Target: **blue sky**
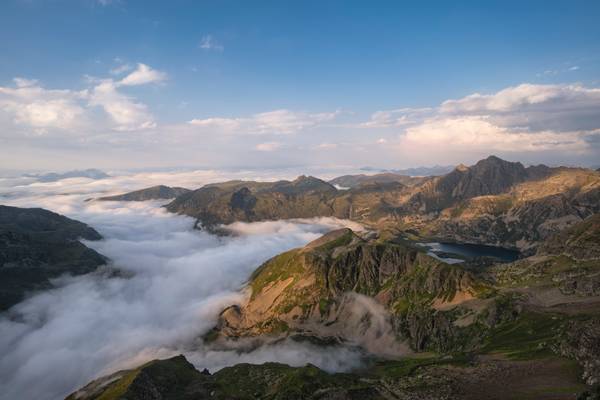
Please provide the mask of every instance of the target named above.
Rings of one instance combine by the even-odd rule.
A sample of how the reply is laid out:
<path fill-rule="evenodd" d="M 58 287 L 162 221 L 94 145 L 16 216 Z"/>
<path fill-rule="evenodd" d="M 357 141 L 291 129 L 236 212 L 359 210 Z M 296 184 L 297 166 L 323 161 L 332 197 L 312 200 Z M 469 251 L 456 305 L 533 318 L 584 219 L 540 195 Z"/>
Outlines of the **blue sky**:
<path fill-rule="evenodd" d="M 455 158 L 426 153 L 420 159 L 399 142 L 409 127 L 423 128 L 423 123 L 449 117 L 437 110 L 444 101 L 479 93 L 490 96 L 523 84 L 531 85 L 511 107 L 511 113 L 521 114 L 538 92 L 556 89 L 546 103 L 564 102 L 564 110 L 573 108 L 573 93 L 577 93 L 577 104 L 585 103 L 587 117 L 598 111 L 594 89 L 600 86 L 600 5 L 599 1 L 397 2 L 304 1 L 300 2 L 82 0 L 78 1 L 6 0 L 0 6 L 0 87 L 15 88 L 14 77 L 37 81 L 34 86 L 45 90 L 92 91 L 103 78 L 117 82 L 119 67 L 124 77 L 142 64 L 161 75 L 138 84 L 113 86 L 110 97 L 123 96 L 142 107 L 153 123 L 123 124 L 106 98 L 92 101 L 86 93 L 60 102 L 78 103 L 77 118 L 85 114 L 92 125 L 77 124 L 77 136 L 57 132 L 74 126 L 51 116 L 44 121 L 32 121 L 22 114 L 36 100 L 13 92 L 0 94 L 0 122 L 4 122 L 0 140 L 15 149 L 16 159 L 2 161 L 0 167 L 19 167 L 26 153 L 34 154 L 36 166 L 65 168 L 91 158 L 83 155 L 88 148 L 113 150 L 129 158 L 99 159 L 94 163 L 142 167 L 157 150 L 173 149 L 158 165 L 193 164 L 195 157 L 186 153 L 192 145 L 212 156 L 216 152 L 231 151 L 232 157 L 205 157 L 206 163 L 226 166 L 240 162 L 240 155 L 254 152 L 244 164 L 260 166 L 285 162 L 291 154 L 317 147 L 329 154 L 299 161 L 308 165 L 334 161 L 365 164 L 389 167 L 474 160 L 486 151 L 459 148 Z M 598 156 L 595 120 L 586 126 L 588 150 L 578 146 L 516 151 L 488 140 L 488 151 L 533 162 L 589 163 Z M 364 125 L 379 111 L 409 109 L 410 122 L 368 128 Z M 251 116 L 286 109 L 284 119 L 292 124 L 256 128 Z M 571 133 L 565 141 L 545 136 L 546 143 L 573 142 L 575 130 L 581 139 L 581 126 L 527 128 L 527 132 Z M 486 120 L 514 135 L 514 124 L 497 122 L 499 110 L 487 108 Z M 385 157 L 368 146 L 378 142 L 387 146 Z M 204 121 L 201 132 L 188 130 L 191 120 Z M 57 94 L 43 94 L 43 102 L 55 101 Z M 576 85 L 588 91 L 574 89 L 565 94 L 564 87 Z M 152 143 L 166 136 L 170 138 L 153 149 Z M 413 110 L 431 108 L 416 117 Z M 400 145 L 400 153 L 389 150 Z M 227 127 L 227 135 L 218 130 Z"/>

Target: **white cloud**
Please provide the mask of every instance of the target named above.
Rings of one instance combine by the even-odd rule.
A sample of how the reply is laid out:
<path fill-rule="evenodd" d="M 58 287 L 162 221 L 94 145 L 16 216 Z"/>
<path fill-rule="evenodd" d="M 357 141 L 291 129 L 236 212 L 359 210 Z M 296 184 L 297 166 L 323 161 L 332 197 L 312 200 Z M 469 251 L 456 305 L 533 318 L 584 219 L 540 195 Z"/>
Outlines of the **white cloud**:
<path fill-rule="evenodd" d="M 274 151 L 278 149 L 282 146 L 282 144 L 278 142 L 266 142 L 264 143 L 256 144 L 255 149 L 259 151 L 269 152 Z"/>
<path fill-rule="evenodd" d="M 216 118 L 194 119 L 188 123 L 198 127 L 215 128 L 231 133 L 246 134 L 290 134 L 318 126 L 324 123 L 335 119 L 339 112 L 323 113 L 317 113 L 297 112 L 284 109 L 255 114 L 253 116 L 244 118 Z"/>
<path fill-rule="evenodd" d="M 216 41 L 213 37 L 212 35 L 206 35 L 202 37 L 202 38 L 199 45 L 199 48 L 206 50 L 211 50 L 220 52 L 224 50 L 224 46 Z"/>
<path fill-rule="evenodd" d="M 55 137 L 64 135 L 81 137 L 108 130 L 126 131 L 153 128 L 156 124 L 146 105 L 119 91 L 119 87 L 139 85 L 162 82 L 166 79 L 166 74 L 140 63 L 135 70 L 118 82 L 111 79 L 102 79 L 86 76 L 86 81 L 89 87 L 81 91 L 46 89 L 36 80 L 19 77 L 14 79 L 15 87 L 0 87 L 0 118 L 4 113 L 16 128 L 26 136 L 33 134 L 51 134 Z M 102 118 L 94 108 L 99 105 L 109 118 Z M 113 69 L 110 73 L 123 73 L 128 66 L 124 63 L 119 71 Z M 2 126 L 5 131 L 16 131 L 10 126 Z"/>
<path fill-rule="evenodd" d="M 73 129 L 81 125 L 84 110 L 80 102 L 86 96 L 86 92 L 76 92 L 68 90 L 48 90 L 39 85 L 38 81 L 22 78 L 14 78 L 15 87 L 0 87 L 0 110 L 12 116 L 13 122 L 18 125 L 35 128 L 37 133 L 44 133 L 46 129 Z"/>
<path fill-rule="evenodd" d="M 117 91 L 117 85 L 111 80 L 106 80 L 93 88 L 90 95 L 89 104 L 95 106 L 101 106 L 117 125 L 116 130 L 131 130 L 151 128 L 156 126 L 152 116 L 148 111 L 146 105 L 136 102 L 129 97 Z"/>
<path fill-rule="evenodd" d="M 369 128 L 380 128 L 399 127 L 408 125 L 422 119 L 424 115 L 426 115 L 433 110 L 430 108 L 400 108 L 402 109 L 376 111 L 371 116 L 370 120 L 361 124 L 362 127 Z"/>
<path fill-rule="evenodd" d="M 147 65 L 142 63 L 138 63 L 136 69 L 118 82 L 120 86 L 121 85 L 129 86 L 142 85 L 152 83 L 158 83 L 163 81 L 167 79 L 166 73 L 153 69 Z"/>
<path fill-rule="evenodd" d="M 569 68 L 569 71 L 576 71 L 580 69 L 580 67 L 578 66 L 573 66 Z"/>
<path fill-rule="evenodd" d="M 134 67 L 130 64 L 125 63 L 117 66 L 113 68 L 108 72 L 113 75 L 120 75 L 131 70 Z"/>
<path fill-rule="evenodd" d="M 445 113 L 464 113 L 496 111 L 516 111 L 529 107 L 551 107 L 557 105 L 570 108 L 574 106 L 600 106 L 600 89 L 594 88 L 587 88 L 580 85 L 548 85 L 522 84 L 517 86 L 504 89 L 494 94 L 486 95 L 476 93 L 457 100 L 448 100 L 442 103 L 441 111 Z"/>
<path fill-rule="evenodd" d="M 228 131 L 232 131 L 241 127 L 244 120 L 235 118 L 226 118 L 212 117 L 214 118 L 198 119 L 192 119 L 189 124 L 200 127 L 216 128 Z"/>
<path fill-rule="evenodd" d="M 34 79 L 29 79 L 17 77 L 13 79 L 13 80 L 18 88 L 30 87 L 34 86 L 38 84 L 38 81 Z"/>
<path fill-rule="evenodd" d="M 511 152 L 569 151 L 576 152 L 585 151 L 587 145 L 581 134 L 576 132 L 560 133 L 549 131 L 532 132 L 513 130 L 493 124 L 486 117 L 472 116 L 460 116 L 462 117 L 442 118 L 427 120 L 421 124 L 408 128 L 400 140 L 400 145 L 404 151 L 419 151 L 422 155 L 457 152 L 464 153 L 472 152 L 483 154 L 499 151 L 504 153 Z"/>
<path fill-rule="evenodd" d="M 440 113 L 450 115 L 473 115 L 488 116 L 496 125 L 517 128 L 526 128 L 531 131 L 545 131 L 552 130 L 558 132 L 596 129 L 600 127 L 600 89 L 585 87 L 581 85 L 546 85 L 522 84 L 517 86 L 507 88 L 493 94 L 482 94 L 476 93 L 457 100 L 448 100 L 441 104 Z"/>

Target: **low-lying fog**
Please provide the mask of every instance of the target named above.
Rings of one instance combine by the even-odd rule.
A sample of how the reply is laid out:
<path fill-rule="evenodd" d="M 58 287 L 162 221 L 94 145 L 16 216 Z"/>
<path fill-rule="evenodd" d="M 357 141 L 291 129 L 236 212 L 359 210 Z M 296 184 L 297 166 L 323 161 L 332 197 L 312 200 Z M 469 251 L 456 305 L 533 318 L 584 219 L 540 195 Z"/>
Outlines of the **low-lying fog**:
<path fill-rule="evenodd" d="M 87 198 L 134 189 L 161 183 L 195 188 L 206 182 L 238 177 L 188 174 L 142 174 L 97 180 L 78 178 L 42 184 L 33 180 L 0 179 L 0 203 L 24 207 L 43 207 L 89 224 L 103 235 L 104 241 L 85 243 L 110 258 L 115 267 L 128 273 L 126 277 L 109 278 L 101 274 L 62 278 L 57 281 L 58 288 L 36 294 L 0 316 L 0 399 L 59 399 L 96 377 L 158 357 L 163 358 L 183 352 L 199 368 L 213 370 L 241 362 L 279 361 L 294 365 L 303 365 L 309 362 L 331 371 L 348 369 L 359 364 L 361 354 L 349 348 L 325 349 L 302 343 L 288 342 L 244 354 L 203 349 L 196 339 L 213 327 L 219 311 L 241 299 L 240 289 L 254 269 L 267 259 L 285 250 L 303 245 L 327 231 L 351 222 L 328 219 L 268 222 L 248 224 L 236 223 L 232 227 L 239 235 L 221 238 L 193 229 L 194 219 L 170 214 L 160 207 L 164 202 L 84 202 Z"/>

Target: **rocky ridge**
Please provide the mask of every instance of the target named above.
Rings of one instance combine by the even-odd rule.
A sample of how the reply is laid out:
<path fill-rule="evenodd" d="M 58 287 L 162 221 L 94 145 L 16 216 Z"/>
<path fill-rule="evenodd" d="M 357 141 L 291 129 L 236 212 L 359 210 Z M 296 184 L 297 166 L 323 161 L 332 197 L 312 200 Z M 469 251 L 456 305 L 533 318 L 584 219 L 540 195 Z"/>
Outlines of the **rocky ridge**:
<path fill-rule="evenodd" d="M 291 250 L 268 261 L 256 270 L 250 280 L 248 298 L 244 304 L 230 307 L 223 312 L 215 334 L 226 339 L 247 337 L 303 335 L 335 338 L 340 341 L 356 343 L 371 353 L 383 355 L 400 355 L 422 350 L 446 351 L 452 348 L 467 348 L 476 344 L 465 341 L 463 335 L 483 312 L 467 307 L 455 310 L 461 304 L 482 303 L 487 312 L 494 308 L 494 303 L 483 299 L 489 290 L 487 284 L 459 265 L 449 265 L 429 256 L 420 250 L 399 244 L 375 240 L 365 240 L 349 229 L 341 229 L 330 233 L 300 249 Z M 485 323 L 492 326 L 497 318 L 493 316 Z M 453 323 L 459 319 L 464 320 L 458 325 Z"/>
<path fill-rule="evenodd" d="M 101 197 L 96 200 L 105 201 L 142 201 L 164 199 L 172 199 L 187 193 L 191 190 L 179 187 L 171 187 L 162 185 L 155 186 L 118 195 Z"/>
<path fill-rule="evenodd" d="M 237 181 L 208 185 L 180 196 L 166 206 L 169 211 L 195 217 L 200 225 L 210 229 L 237 221 L 249 222 L 293 218 L 334 217 L 354 220 L 379 231 L 408 232 L 421 237 L 515 248 L 533 255 L 537 245 L 559 231 L 600 211 L 600 175 L 597 171 L 573 168 L 550 168 L 542 165 L 528 167 L 491 156 L 470 167 L 462 166 L 443 176 L 423 178 L 421 182 L 406 184 L 396 181 L 369 181 L 346 190 L 337 190 L 333 185 L 313 177 L 300 177 L 294 181 L 264 182 Z"/>
<path fill-rule="evenodd" d="M 64 274 L 80 275 L 94 271 L 98 267 L 106 263 L 106 259 L 100 254 L 81 243 L 78 239 L 95 240 L 101 239 L 100 234 L 92 228 L 82 223 L 43 209 L 33 208 L 29 209 L 5 206 L 0 206 L 0 311 L 3 311 L 22 300 L 30 292 L 53 287 L 49 280 Z"/>

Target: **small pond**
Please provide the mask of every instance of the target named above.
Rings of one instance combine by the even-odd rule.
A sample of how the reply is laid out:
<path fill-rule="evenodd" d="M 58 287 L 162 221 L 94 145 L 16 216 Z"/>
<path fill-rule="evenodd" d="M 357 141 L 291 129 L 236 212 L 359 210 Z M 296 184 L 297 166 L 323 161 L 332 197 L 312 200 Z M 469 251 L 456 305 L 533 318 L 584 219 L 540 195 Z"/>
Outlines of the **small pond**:
<path fill-rule="evenodd" d="M 478 257 L 492 257 L 504 262 L 512 262 L 519 258 L 520 253 L 515 250 L 492 246 L 473 244 L 450 243 L 437 242 L 419 243 L 418 244 L 429 249 L 428 254 L 448 263 L 457 263 L 462 262 L 466 259 Z M 451 256 L 456 255 L 462 257 L 460 258 Z"/>

